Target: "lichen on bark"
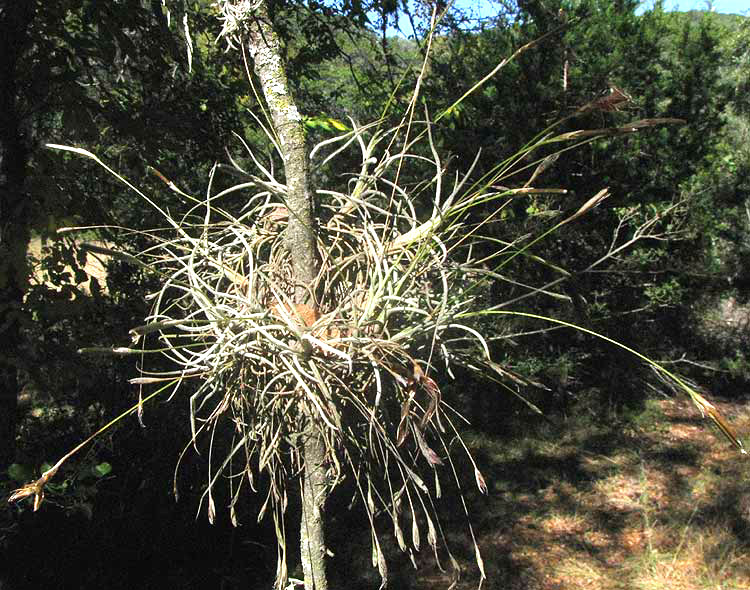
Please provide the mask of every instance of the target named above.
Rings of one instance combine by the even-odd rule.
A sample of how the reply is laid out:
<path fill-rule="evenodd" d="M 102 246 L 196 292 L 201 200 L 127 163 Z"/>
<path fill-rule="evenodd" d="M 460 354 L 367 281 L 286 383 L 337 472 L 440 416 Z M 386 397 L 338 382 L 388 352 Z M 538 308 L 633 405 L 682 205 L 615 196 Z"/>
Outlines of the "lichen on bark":
<path fill-rule="evenodd" d="M 261 2 L 249 24 L 249 49 L 279 141 L 282 153 L 287 191 L 287 205 L 290 215 L 285 237 L 286 246 L 292 260 L 294 280 L 298 283 L 295 290 L 297 303 L 307 303 L 310 295 L 308 288 L 315 278 L 317 267 L 312 195 L 309 185 L 309 169 L 302 120 L 290 91 L 280 49 L 280 42 L 269 18 L 266 3 Z"/>
<path fill-rule="evenodd" d="M 279 142 L 284 168 L 289 216 L 284 242 L 291 260 L 296 304 L 311 304 L 314 308 L 314 282 L 317 274 L 316 239 L 313 211 L 313 202 L 309 179 L 308 160 L 301 117 L 290 92 L 278 37 L 273 28 L 265 1 L 258 4 L 248 24 L 249 49 Z M 312 411 L 305 411 L 304 406 L 298 418 L 301 430 L 301 451 L 304 463 L 301 486 L 302 513 L 300 527 L 301 558 L 306 590 L 327 590 L 328 584 L 325 567 L 324 506 L 328 491 L 326 475 L 326 448 Z M 277 580 L 277 587 L 284 584 L 285 580 Z"/>

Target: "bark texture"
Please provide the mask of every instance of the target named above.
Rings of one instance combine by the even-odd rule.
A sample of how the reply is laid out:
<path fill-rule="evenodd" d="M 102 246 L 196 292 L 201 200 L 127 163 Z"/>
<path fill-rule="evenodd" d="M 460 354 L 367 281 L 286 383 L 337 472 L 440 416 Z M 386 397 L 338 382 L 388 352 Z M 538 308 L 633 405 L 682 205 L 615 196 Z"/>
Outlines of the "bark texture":
<path fill-rule="evenodd" d="M 28 46 L 30 28 L 36 8 L 34 1 L 10 2 L 0 10 L 0 341 L 2 345 L 0 356 L 0 470 L 4 471 L 6 466 L 14 461 L 17 418 L 18 368 L 21 351 L 21 319 L 23 299 L 27 288 L 28 270 L 26 255 L 30 237 L 29 225 L 31 212 L 30 199 L 23 191 L 30 151 L 29 138 L 24 136 L 19 103 L 18 66 L 24 51 Z"/>
<path fill-rule="evenodd" d="M 292 262 L 296 304 L 307 303 L 314 307 L 314 282 L 317 274 L 316 235 L 314 224 L 312 195 L 309 184 L 308 162 L 302 120 L 290 91 L 282 57 L 281 46 L 270 19 L 266 2 L 261 2 L 256 9 L 254 19 L 249 26 L 249 49 L 280 144 L 284 165 L 289 220 L 285 236 L 285 244 Z M 299 417 L 305 424 L 301 437 L 304 466 L 302 477 L 302 514 L 300 528 L 301 557 L 306 590 L 327 590 L 328 584 L 325 567 L 324 507 L 327 494 L 325 445 L 310 413 Z"/>
<path fill-rule="evenodd" d="M 266 2 L 262 2 L 256 10 L 255 18 L 249 27 L 250 44 L 249 50 L 254 62 L 254 69 L 261 83 L 263 91 L 281 147 L 287 188 L 287 207 L 289 211 L 289 220 L 285 238 L 287 248 L 292 258 L 294 277 L 297 282 L 297 303 L 309 303 L 308 288 L 315 279 L 317 268 L 312 196 L 309 185 L 309 170 L 302 119 L 290 91 L 283 61 L 279 39 L 270 21 Z"/>
<path fill-rule="evenodd" d="M 301 558 L 303 568 L 306 590 L 327 590 L 328 584 L 325 566 L 326 552 L 324 530 L 324 505 L 327 494 L 326 464 L 325 447 L 323 442 L 316 430 L 311 428 L 305 433 L 304 450 L 305 469 L 303 476 L 301 532 L 300 536 Z"/>

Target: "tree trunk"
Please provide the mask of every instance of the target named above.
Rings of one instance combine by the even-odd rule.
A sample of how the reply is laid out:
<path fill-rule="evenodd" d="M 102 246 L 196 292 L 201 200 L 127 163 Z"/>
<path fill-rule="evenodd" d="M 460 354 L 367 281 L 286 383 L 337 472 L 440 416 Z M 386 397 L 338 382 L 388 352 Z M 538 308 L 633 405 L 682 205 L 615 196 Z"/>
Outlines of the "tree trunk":
<path fill-rule="evenodd" d="M 323 513 L 325 500 L 327 496 L 325 456 L 325 446 L 318 432 L 309 427 L 304 435 L 304 455 L 305 469 L 303 474 L 302 509 L 300 540 L 300 549 L 306 590 L 327 590 L 328 584 L 325 566 L 326 550 L 324 532 L 324 518 Z"/>
<path fill-rule="evenodd" d="M 303 303 L 310 297 L 308 288 L 315 279 L 317 268 L 312 196 L 309 186 L 308 162 L 302 120 L 290 91 L 282 58 L 280 43 L 269 18 L 265 0 L 258 7 L 254 13 L 256 17 L 249 26 L 250 42 L 249 50 L 254 62 L 254 69 L 260 80 L 263 91 L 280 144 L 284 165 L 289 220 L 285 237 L 286 245 L 292 259 L 294 278 L 297 283 L 296 290 L 297 303 Z"/>
<path fill-rule="evenodd" d="M 285 245 L 291 257 L 296 303 L 315 304 L 312 288 L 317 273 L 316 234 L 314 229 L 313 204 L 309 183 L 308 164 L 302 120 L 291 94 L 284 67 L 279 39 L 273 29 L 266 2 L 260 2 L 254 13 L 255 17 L 249 26 L 249 49 L 280 144 L 284 166 L 289 220 L 285 235 Z M 302 433 L 304 468 L 302 479 L 302 513 L 300 529 L 301 555 L 306 590 L 327 590 L 328 585 L 325 568 L 325 546 L 323 513 L 327 492 L 324 443 L 311 415 L 299 417 L 306 422 Z"/>
<path fill-rule="evenodd" d="M 0 110 L 0 340 L 3 350 L 0 356 L 0 471 L 14 461 L 17 417 L 17 398 L 19 391 L 18 368 L 21 351 L 21 309 L 28 282 L 27 250 L 30 238 L 29 219 L 31 213 L 30 198 L 23 191 L 29 155 L 29 138 L 24 137 L 18 105 L 18 64 L 28 43 L 28 33 L 35 11 L 35 2 L 10 2 L 0 12 Z"/>

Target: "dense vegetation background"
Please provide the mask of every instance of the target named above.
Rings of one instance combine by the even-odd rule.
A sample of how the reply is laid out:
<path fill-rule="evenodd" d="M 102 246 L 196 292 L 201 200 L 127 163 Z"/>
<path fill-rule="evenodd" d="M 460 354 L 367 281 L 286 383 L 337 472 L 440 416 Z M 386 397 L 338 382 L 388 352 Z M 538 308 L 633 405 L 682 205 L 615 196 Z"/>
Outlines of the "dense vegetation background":
<path fill-rule="evenodd" d="M 522 298 L 518 309 L 571 321 L 614 337 L 675 368 L 716 397 L 743 399 L 750 376 L 748 361 L 750 272 L 750 25 L 745 17 L 698 12 L 636 11 L 637 2 L 533 1 L 499 3 L 497 17 L 478 20 L 456 10 L 443 21 L 429 58 L 422 99 L 431 113 L 441 112 L 515 49 L 550 32 L 546 40 L 511 63 L 440 121 L 434 141 L 453 158 L 452 169 L 466 171 L 482 148 L 474 174 L 479 178 L 547 127 L 561 121 L 560 130 L 617 126 L 633 120 L 663 117 L 684 119 L 687 124 L 593 142 L 560 155 L 541 176 L 542 186 L 567 188 L 567 196 L 528 196 L 507 207 L 491 226 L 499 239 L 541 232 L 576 207 L 569 194 L 584 196 L 609 185 L 613 196 L 594 214 L 539 243 L 534 253 L 572 274 L 551 297 Z M 114 231 L 116 227 L 151 228 L 161 221 L 87 161 L 44 150 L 44 142 L 85 146 L 169 208 L 173 195 L 152 169 L 194 194 L 203 194 L 213 163 L 244 159 L 239 137 L 264 154 L 268 150 L 251 114 L 263 116 L 238 53 L 226 53 L 215 42 L 220 27 L 209 2 L 195 2 L 191 14 L 192 64 L 188 69 L 184 38 L 168 22 L 160 2 L 59 0 L 1 9 L 0 154 L 2 164 L 0 322 L 4 343 L 0 402 L 0 491 L 9 492 L 136 400 L 131 361 L 77 356 L 79 347 L 128 343 L 128 330 L 146 314 L 150 276 L 126 262 L 110 259 L 98 278 L 85 274 L 92 257 L 58 229 L 68 226 L 100 226 L 77 238 L 138 248 L 141 236 Z M 213 527 L 194 516 L 205 479 L 201 456 L 189 456 L 181 473 L 181 502 L 172 499 L 172 469 L 188 437 L 185 404 L 179 401 L 147 408 L 144 429 L 133 419 L 101 436 L 87 454 L 68 464 L 39 514 L 24 505 L 0 508 L 0 588 L 105 587 L 253 588 L 271 584 L 274 560 L 267 523 L 247 518 L 235 529 L 222 514 Z M 521 447 L 543 427 L 627 429 L 667 387 L 632 359 L 564 329 L 539 332 L 541 325 L 514 320 L 497 327 L 503 335 L 493 353 L 504 365 L 546 387 L 519 391 L 546 412 L 543 420 L 503 389 L 465 377 L 450 395 L 471 421 L 475 438 Z M 284 37 L 291 75 L 311 143 L 335 135 L 337 125 L 375 120 L 389 103 L 388 117 L 397 120 L 404 111 L 425 49 L 417 4 L 411 39 L 385 34 L 393 7 L 277 4 L 275 18 Z M 543 286 L 558 278 L 554 268 L 519 257 L 493 288 L 496 300 L 513 300 L 517 282 Z M 364 539 L 336 556 L 363 588 L 374 585 Z M 332 548 L 361 529 L 343 501 L 331 504 Z M 581 106 L 621 91 L 630 99 L 617 110 L 593 109 L 572 117 Z M 342 186 L 348 181 L 343 169 L 317 172 L 317 186 Z M 523 186 L 532 168 L 512 186 Z M 407 572 L 399 584 L 415 584 Z M 513 469 L 499 476 L 513 481 Z"/>

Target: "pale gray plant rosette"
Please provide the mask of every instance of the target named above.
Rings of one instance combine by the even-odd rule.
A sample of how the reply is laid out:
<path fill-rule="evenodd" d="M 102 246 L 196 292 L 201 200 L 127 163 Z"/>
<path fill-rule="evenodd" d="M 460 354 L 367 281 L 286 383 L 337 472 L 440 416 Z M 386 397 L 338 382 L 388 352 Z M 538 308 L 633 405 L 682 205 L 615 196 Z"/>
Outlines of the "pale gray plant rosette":
<path fill-rule="evenodd" d="M 434 377 L 438 368 L 449 376 L 453 364 L 489 357 L 489 348 L 478 330 L 460 319 L 481 301 L 487 278 L 474 267 L 473 242 L 482 237 L 461 221 L 468 207 L 499 194 L 466 191 L 470 173 L 448 181 L 425 122 L 415 140 L 402 141 L 400 127 L 384 131 L 375 125 L 359 127 L 352 121 L 352 131 L 316 146 L 310 158 L 320 168 L 353 149 L 358 151 L 362 166 L 345 191 L 319 190 L 318 250 L 321 263 L 316 285 L 308 285 L 314 304 L 295 304 L 291 262 L 282 236 L 288 219 L 284 186 L 247 146 L 247 159 L 254 163 L 258 174 L 249 173 L 233 162 L 234 171 L 246 181 L 212 195 L 215 167 L 206 199 L 192 198 L 162 176 L 163 181 L 193 206 L 179 219 L 172 218 L 146 195 L 129 185 L 164 214 L 171 230 L 150 232 L 154 244 L 133 258 L 159 275 L 162 287 L 150 296 L 154 306 L 144 325 L 133 329 L 133 346 L 113 349 L 116 353 L 164 354 L 178 369 L 152 373 L 145 362 L 142 376 L 130 380 L 137 385 L 162 384 L 172 398 L 187 379 L 198 384 L 189 397 L 192 444 L 196 450 L 208 441 L 209 472 L 205 494 L 209 519 L 214 521 L 217 482 L 230 484 L 230 517 L 236 522 L 236 505 L 245 484 L 254 489 L 262 473 L 269 481 L 260 518 L 269 510 L 277 524 L 280 570 L 286 572 L 284 514 L 288 500 L 287 486 L 303 469 L 298 437 L 304 420 L 311 415 L 325 443 L 329 486 L 351 476 L 372 527 L 373 562 L 385 580 L 388 574 L 375 517 L 388 514 L 398 546 L 414 560 L 424 538 L 438 561 L 440 544 L 457 576 L 460 567 L 446 545 L 433 502 L 442 495 L 441 478 L 448 474 L 462 488 L 448 449 L 462 447 L 473 467 L 477 487 L 486 493 L 484 479 L 459 435 L 460 414 L 446 403 Z M 414 165 L 430 179 L 419 184 L 420 197 L 397 182 Z M 250 192 L 238 217 L 222 207 L 224 200 Z M 429 142 L 431 157 L 414 153 L 418 141 Z M 230 431 L 229 448 L 219 449 L 214 443 Z M 483 565 L 475 539 L 474 546 L 482 578 Z M 430 203 L 431 210 L 416 206 L 419 200 Z M 67 148 L 98 160 L 83 149 Z M 408 535 L 401 529 L 405 521 L 411 529 Z"/>

